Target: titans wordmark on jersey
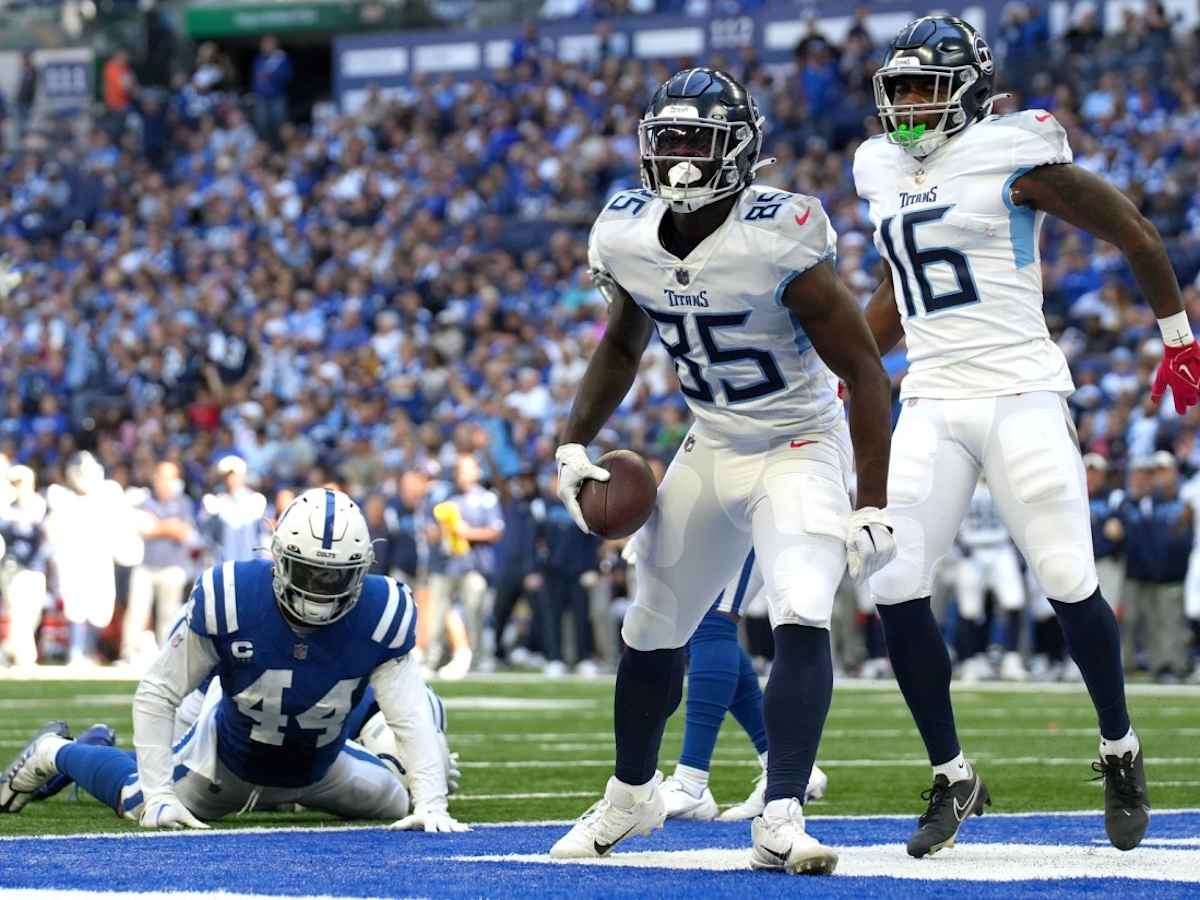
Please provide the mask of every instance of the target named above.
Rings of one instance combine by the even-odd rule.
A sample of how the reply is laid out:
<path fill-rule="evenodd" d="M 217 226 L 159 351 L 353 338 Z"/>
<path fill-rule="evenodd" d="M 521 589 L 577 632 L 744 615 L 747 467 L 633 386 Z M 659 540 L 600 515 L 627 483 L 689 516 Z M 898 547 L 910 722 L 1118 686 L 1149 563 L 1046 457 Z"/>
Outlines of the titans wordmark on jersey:
<path fill-rule="evenodd" d="M 853 171 L 857 194 L 868 202 L 878 251 L 889 264 L 907 343 L 909 371 L 902 384 L 901 396 L 952 399 L 996 396 L 1041 390 L 1069 393 L 1074 387 L 1064 356 L 1050 338 L 1042 310 L 1043 297 L 1038 239 L 1044 214 L 1012 203 L 1009 191 L 1016 179 L 1036 166 L 1071 162 L 1072 155 L 1065 132 L 1049 112 L 1035 110 L 989 117 L 969 127 L 922 161 L 878 136 L 863 143 L 856 153 Z"/>
<path fill-rule="evenodd" d="M 751 185 L 743 191 L 726 221 L 682 261 L 663 248 L 657 232 L 668 205 L 645 191 L 624 191 L 611 199 L 594 224 L 589 243 L 589 263 L 596 278 L 615 280 L 652 319 L 663 344 L 675 362 L 681 389 L 701 430 L 719 439 L 828 430 L 841 416 L 835 379 L 813 349 L 801 326 L 780 299 L 794 277 L 835 256 L 836 235 L 818 199 Z"/>
<path fill-rule="evenodd" d="M 416 608 L 408 587 L 389 578 L 370 574 L 364 581 L 361 598 L 349 613 L 333 624 L 305 630 L 292 629 L 281 614 L 272 590 L 272 564 L 268 559 L 224 564 L 205 571 L 194 587 L 188 621 L 195 634 L 211 639 L 219 659 L 213 674 L 219 675 L 224 695 L 217 713 L 217 752 L 223 764 L 239 777 L 253 784 L 274 787 L 301 787 L 317 783 L 337 758 L 346 740 L 346 716 L 361 699 L 372 671 L 388 661 L 408 654 L 415 642 Z"/>

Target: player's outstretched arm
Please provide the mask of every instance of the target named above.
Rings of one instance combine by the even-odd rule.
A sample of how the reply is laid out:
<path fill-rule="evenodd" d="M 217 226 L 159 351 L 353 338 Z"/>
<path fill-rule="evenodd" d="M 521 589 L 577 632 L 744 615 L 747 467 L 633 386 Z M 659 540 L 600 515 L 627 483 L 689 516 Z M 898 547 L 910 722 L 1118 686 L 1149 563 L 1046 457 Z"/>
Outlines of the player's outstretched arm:
<path fill-rule="evenodd" d="M 409 782 L 412 804 L 411 814 L 389 826 L 398 830 L 422 830 L 428 832 L 458 832 L 470 830 L 468 826 L 455 820 L 448 811 L 448 786 L 443 754 L 426 695 L 426 688 L 416 661 L 409 656 L 385 662 L 372 673 L 370 680 L 382 713 L 395 738 Z"/>
<path fill-rule="evenodd" d="M 208 828 L 186 809 L 175 796 L 173 788 L 174 759 L 172 749 L 176 710 L 183 698 L 195 690 L 217 665 L 218 659 L 212 640 L 196 633 L 189 626 L 189 615 L 184 615 L 157 658 L 139 684 L 133 700 L 133 731 L 140 783 L 145 799 L 140 820 L 143 827 Z"/>
<path fill-rule="evenodd" d="M 1127 260 L 1139 287 L 1157 317 L 1165 346 L 1164 358 L 1154 381 L 1152 396 L 1157 401 L 1170 386 L 1177 410 L 1181 414 L 1200 401 L 1200 356 L 1183 305 L 1179 284 L 1158 231 L 1126 196 L 1106 180 L 1076 165 L 1061 163 L 1038 166 L 1016 180 L 1011 189 L 1011 202 L 1046 212 L 1116 246 Z"/>
<path fill-rule="evenodd" d="M 649 340 L 653 327 L 649 318 L 628 294 L 607 274 L 593 270 L 593 277 L 609 302 L 608 327 L 588 365 L 575 398 L 556 453 L 559 474 L 558 494 L 577 526 L 586 533 L 590 532 L 578 503 L 578 495 L 585 479 L 608 481 L 608 471 L 591 463 L 585 447 L 597 434 L 627 394 L 636 376 L 641 357 Z"/>
<path fill-rule="evenodd" d="M 857 470 L 857 509 L 848 522 L 846 539 L 848 568 L 852 578 L 863 581 L 894 558 L 896 548 L 886 511 L 888 466 L 891 434 L 891 386 L 868 324 L 854 297 L 838 277 L 831 262 L 823 262 L 791 281 L 781 300 L 797 317 L 820 357 L 849 388 L 849 419 Z"/>
<path fill-rule="evenodd" d="M 903 327 L 896 302 L 891 267 L 884 264 L 884 275 L 865 308 L 865 317 L 881 357 L 893 350 L 903 337 Z"/>

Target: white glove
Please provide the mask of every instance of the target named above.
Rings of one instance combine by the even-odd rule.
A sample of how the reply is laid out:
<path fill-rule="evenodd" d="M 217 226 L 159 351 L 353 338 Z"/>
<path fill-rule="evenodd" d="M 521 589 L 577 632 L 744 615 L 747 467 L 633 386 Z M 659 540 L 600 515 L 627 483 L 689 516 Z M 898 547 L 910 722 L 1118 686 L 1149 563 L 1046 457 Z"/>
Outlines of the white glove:
<path fill-rule="evenodd" d="M 636 566 L 639 555 L 638 542 L 636 536 L 629 539 L 622 548 L 620 552 L 620 557 L 624 560 L 627 565 Z"/>
<path fill-rule="evenodd" d="M 467 824 L 458 822 L 445 810 L 422 808 L 418 807 L 412 814 L 389 825 L 389 830 L 422 830 L 428 833 L 466 832 L 471 830 Z"/>
<path fill-rule="evenodd" d="M 578 500 L 578 494 L 585 480 L 590 479 L 605 482 L 611 477 L 609 472 L 591 462 L 583 445 L 575 443 L 561 445 L 557 448 L 555 456 L 558 463 L 558 494 L 577 526 L 586 533 L 591 533 L 583 516 Z"/>
<path fill-rule="evenodd" d="M 196 818 L 173 793 L 159 794 L 145 801 L 138 823 L 144 828 L 197 829 L 207 829 L 211 827 Z"/>
<path fill-rule="evenodd" d="M 890 519 L 886 511 L 873 507 L 864 507 L 853 512 L 849 518 L 846 538 L 848 571 L 854 582 L 863 583 L 895 557 L 897 550 Z"/>

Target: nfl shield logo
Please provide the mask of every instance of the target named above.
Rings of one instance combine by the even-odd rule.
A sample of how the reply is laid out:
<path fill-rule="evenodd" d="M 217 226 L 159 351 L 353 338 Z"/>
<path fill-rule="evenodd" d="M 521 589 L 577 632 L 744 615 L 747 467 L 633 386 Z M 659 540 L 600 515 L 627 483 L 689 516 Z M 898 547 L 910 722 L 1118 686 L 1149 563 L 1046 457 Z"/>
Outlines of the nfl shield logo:
<path fill-rule="evenodd" d="M 683 268 L 677 268 L 675 271 L 675 277 L 678 283 L 682 286 L 687 286 L 690 281 L 690 275 L 689 271 Z"/>
<path fill-rule="evenodd" d="M 304 660 L 307 656 L 307 645 L 298 643 L 294 645 L 294 658 L 298 660 Z"/>

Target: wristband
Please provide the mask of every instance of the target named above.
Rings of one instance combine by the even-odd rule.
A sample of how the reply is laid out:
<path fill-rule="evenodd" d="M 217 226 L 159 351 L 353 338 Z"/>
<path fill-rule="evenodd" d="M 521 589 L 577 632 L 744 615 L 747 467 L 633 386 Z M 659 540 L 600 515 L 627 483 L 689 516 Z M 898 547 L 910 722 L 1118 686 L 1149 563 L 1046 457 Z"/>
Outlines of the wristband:
<path fill-rule="evenodd" d="M 1193 343 L 1194 339 L 1186 311 L 1180 312 L 1166 317 L 1157 319 L 1164 345 L 1168 347 L 1182 347 Z"/>

